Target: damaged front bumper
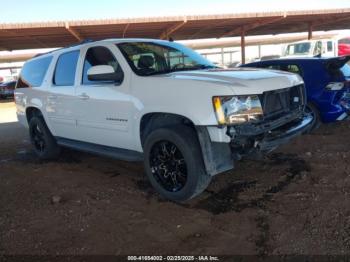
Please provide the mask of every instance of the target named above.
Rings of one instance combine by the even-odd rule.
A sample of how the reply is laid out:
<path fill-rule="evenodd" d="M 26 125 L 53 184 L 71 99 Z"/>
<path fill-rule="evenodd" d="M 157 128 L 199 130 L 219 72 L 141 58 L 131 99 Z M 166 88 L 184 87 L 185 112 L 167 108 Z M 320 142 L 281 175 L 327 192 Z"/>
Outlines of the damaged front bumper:
<path fill-rule="evenodd" d="M 313 121 L 313 117 L 310 113 L 309 115 L 305 115 L 302 120 L 299 121 L 285 129 L 283 128 L 279 128 L 275 130 L 270 131 L 261 141 L 257 141 L 256 146 L 259 150 L 264 151 L 270 151 L 278 147 L 279 146 L 288 142 L 292 139 L 306 132 L 310 129 L 310 126 Z"/>
<path fill-rule="evenodd" d="M 249 124 L 237 126 L 228 126 L 225 133 L 230 137 L 230 142 L 213 142 L 207 128 L 198 126 L 196 127 L 207 173 L 211 175 L 215 175 L 231 169 L 234 167 L 234 160 L 238 160 L 243 157 L 263 152 L 269 152 L 281 145 L 287 143 L 292 139 L 306 132 L 310 129 L 311 125 L 314 120 L 312 115 L 299 112 L 295 112 L 287 115 L 274 121 L 268 121 L 258 124 Z"/>
<path fill-rule="evenodd" d="M 241 126 L 228 128 L 228 132 L 231 136 L 231 145 L 233 154 L 238 154 L 242 156 L 258 152 L 256 151 L 268 152 L 273 150 L 279 146 L 286 143 L 295 137 L 307 132 L 310 129 L 311 125 L 314 120 L 311 114 L 297 112 L 293 112 L 281 118 L 273 121 L 269 121 L 258 124 L 249 124 Z"/>

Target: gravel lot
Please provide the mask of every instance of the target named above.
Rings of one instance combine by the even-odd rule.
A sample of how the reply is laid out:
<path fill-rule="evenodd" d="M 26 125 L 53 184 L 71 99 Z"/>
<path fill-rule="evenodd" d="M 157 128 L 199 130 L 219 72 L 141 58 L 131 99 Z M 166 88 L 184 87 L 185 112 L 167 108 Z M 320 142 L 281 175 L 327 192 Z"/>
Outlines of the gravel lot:
<path fill-rule="evenodd" d="M 9 100 L 0 100 L 0 124 L 3 123 L 17 122 L 16 109 L 13 103 Z"/>
<path fill-rule="evenodd" d="M 130 255 L 140 254 L 203 255 L 256 254 L 260 256 L 275 254 L 350 254 L 350 156 L 349 121 L 323 126 L 312 135 L 306 135 L 266 157 L 263 161 L 244 160 L 238 163 L 235 170 L 216 177 L 207 191 L 198 198 L 180 205 L 162 200 L 153 191 L 145 179 L 142 164 L 129 163 L 68 150 L 64 150 L 61 159 L 55 162 L 39 162 L 31 150 L 26 131 L 15 120 L 13 103 L 0 103 L 0 254 L 34 254 L 38 255 L 75 254 L 83 255 L 90 254 Z"/>

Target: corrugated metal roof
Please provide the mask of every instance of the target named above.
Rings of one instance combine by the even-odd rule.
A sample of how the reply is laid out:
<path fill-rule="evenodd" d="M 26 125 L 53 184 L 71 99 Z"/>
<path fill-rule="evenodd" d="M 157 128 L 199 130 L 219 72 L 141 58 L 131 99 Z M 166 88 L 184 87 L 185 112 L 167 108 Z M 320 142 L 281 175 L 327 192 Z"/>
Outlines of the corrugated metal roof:
<path fill-rule="evenodd" d="M 59 47 L 69 45 L 80 41 L 86 39 L 98 40 L 112 37 L 115 38 L 129 37 L 136 38 L 166 38 L 171 37 L 176 40 L 230 37 L 240 35 L 242 29 L 246 31 L 246 35 L 257 35 L 289 33 L 307 31 L 311 26 L 314 31 L 319 30 L 327 30 L 350 29 L 350 8 L 346 9 L 314 10 L 279 12 L 245 13 L 237 14 L 203 15 L 137 18 L 95 20 L 67 21 L 8 24 L 0 24 L 0 50 L 12 50 L 36 48 Z"/>

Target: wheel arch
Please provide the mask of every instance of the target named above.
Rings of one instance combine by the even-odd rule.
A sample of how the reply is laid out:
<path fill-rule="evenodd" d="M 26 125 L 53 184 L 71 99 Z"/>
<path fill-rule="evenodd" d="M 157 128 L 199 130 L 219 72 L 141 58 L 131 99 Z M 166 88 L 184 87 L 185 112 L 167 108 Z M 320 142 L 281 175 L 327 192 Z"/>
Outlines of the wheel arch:
<path fill-rule="evenodd" d="M 172 126 L 176 125 L 183 124 L 192 128 L 195 130 L 195 126 L 194 122 L 187 117 L 177 114 L 172 113 L 154 112 L 150 112 L 152 113 L 147 113 L 142 116 L 139 123 L 139 136 L 142 147 L 147 136 L 148 135 L 154 130 L 159 128 Z"/>
<path fill-rule="evenodd" d="M 190 119 L 184 116 L 176 114 L 168 113 L 162 113 L 156 112 L 154 113 L 148 113 L 142 116 L 140 121 L 139 130 L 139 134 L 142 148 L 144 147 L 144 143 L 147 136 L 149 134 L 154 130 L 160 128 L 168 127 L 182 124 L 188 126 L 194 130 L 195 135 L 198 140 L 203 159 L 207 173 L 213 176 L 220 173 L 224 172 L 233 168 L 233 161 L 231 151 L 228 143 L 216 143 L 211 141 L 208 131 L 206 126 L 196 126 L 194 122 Z"/>
<path fill-rule="evenodd" d="M 25 111 L 26 114 L 26 118 L 28 123 L 29 125 L 29 123 L 32 118 L 32 117 L 36 116 L 40 116 L 42 117 L 43 115 L 41 111 L 38 107 L 32 106 L 28 107 L 27 107 Z"/>

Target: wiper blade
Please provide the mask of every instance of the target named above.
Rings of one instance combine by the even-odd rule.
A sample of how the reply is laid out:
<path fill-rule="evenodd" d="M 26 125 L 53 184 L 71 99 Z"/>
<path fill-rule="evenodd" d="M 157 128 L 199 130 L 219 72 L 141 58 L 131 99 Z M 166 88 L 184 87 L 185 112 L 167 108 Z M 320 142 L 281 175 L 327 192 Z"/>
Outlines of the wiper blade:
<path fill-rule="evenodd" d="M 166 74 L 171 72 L 173 71 L 168 70 L 165 70 L 161 71 L 156 71 L 145 74 L 142 76 L 149 76 L 162 74 Z"/>
<path fill-rule="evenodd" d="M 150 76 L 154 75 L 165 74 L 180 71 L 187 71 L 203 69 L 209 69 L 220 68 L 220 67 L 209 65 L 199 64 L 192 67 L 188 67 L 172 69 L 159 71 L 152 72 L 144 75 L 145 76 Z"/>
<path fill-rule="evenodd" d="M 190 67 L 178 68 L 169 70 L 169 72 L 184 71 L 198 70 L 205 69 L 209 69 L 220 68 L 216 66 L 209 65 L 199 64 L 201 65 L 197 65 Z"/>
<path fill-rule="evenodd" d="M 208 69 L 219 68 L 219 67 L 211 65 L 199 64 L 197 65 L 196 65 L 192 68 L 199 69 Z"/>

